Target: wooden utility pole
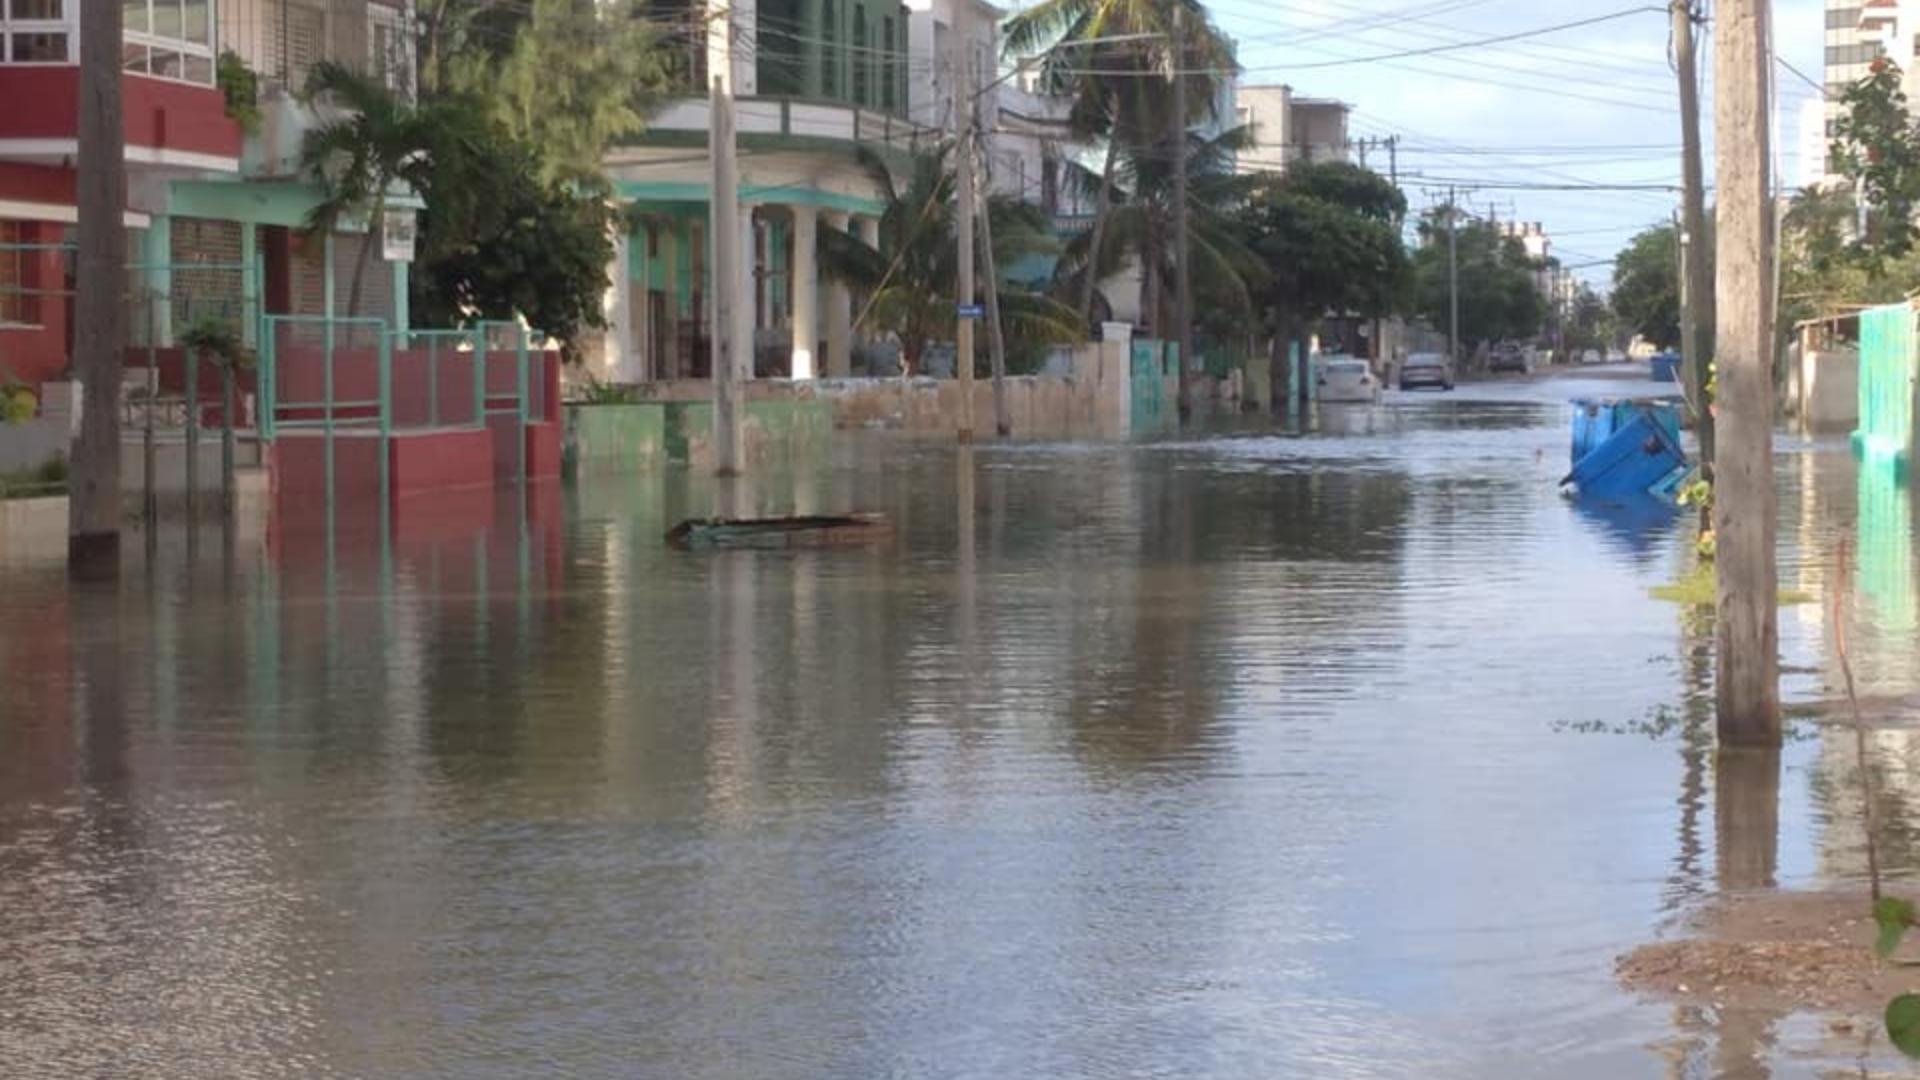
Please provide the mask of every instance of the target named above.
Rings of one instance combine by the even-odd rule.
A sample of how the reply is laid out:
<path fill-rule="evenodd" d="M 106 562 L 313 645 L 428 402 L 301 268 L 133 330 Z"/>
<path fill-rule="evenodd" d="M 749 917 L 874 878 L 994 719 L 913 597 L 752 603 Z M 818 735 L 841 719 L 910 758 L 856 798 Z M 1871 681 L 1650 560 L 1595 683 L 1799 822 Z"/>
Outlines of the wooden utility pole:
<path fill-rule="evenodd" d="M 1776 496 L 1772 455 L 1772 262 L 1769 99 L 1771 55 L 1768 0 L 1720 0 L 1714 26 L 1716 175 L 1718 227 L 1716 231 L 1717 341 L 1719 419 L 1714 514 L 1717 555 L 1716 685 L 1718 738 L 1723 747 L 1778 747 L 1781 737 L 1778 702 L 1777 570 L 1775 562 Z"/>
<path fill-rule="evenodd" d="M 1705 401 L 1710 359 L 1706 330 L 1713 320 L 1713 281 L 1708 259 L 1703 164 L 1694 33 L 1697 23 L 1694 0 L 1670 0 L 1671 29 L 1680 102 L 1683 145 L 1683 206 L 1677 243 L 1681 260 L 1682 353 L 1686 367 L 1687 397 L 1692 406 L 1702 465 L 1711 474 L 1714 446 L 1713 416 Z"/>
<path fill-rule="evenodd" d="M 716 475 L 731 476 L 739 474 L 744 462 L 742 354 L 751 359 L 751 334 L 741 339 L 738 315 L 746 301 L 742 288 L 742 261 L 744 256 L 739 217 L 737 161 L 735 157 L 735 123 L 730 48 L 721 56 L 725 71 L 712 75 L 710 138 L 712 169 L 710 217 L 712 281 L 715 297 L 712 309 L 710 362 L 714 393 L 714 465 Z M 726 20 L 730 39 L 731 13 Z"/>
<path fill-rule="evenodd" d="M 956 311 L 956 372 L 961 398 L 957 437 L 961 443 L 971 443 L 974 432 L 974 403 L 975 207 L 976 192 L 970 51 L 965 37 L 969 0 L 951 0 L 950 54 L 953 73 L 953 121 L 958 132 L 957 225 L 958 261 Z"/>
<path fill-rule="evenodd" d="M 78 253 L 73 367 L 81 385 L 82 424 L 70 452 L 69 569 L 73 576 L 95 578 L 117 575 L 121 516 L 120 438 L 120 396 L 125 338 L 126 269 L 124 133 L 121 88 L 122 5 L 118 0 L 85 0 L 80 25 L 80 86 L 77 177 Z"/>
<path fill-rule="evenodd" d="M 995 427 L 997 436 L 1003 438 L 1012 434 L 1006 385 L 1006 361 L 1005 342 L 998 291 L 999 284 L 991 224 L 991 203 L 986 199 L 988 170 L 977 166 L 975 175 L 979 188 L 978 200 L 984 208 L 978 215 L 980 255 L 986 283 L 985 298 Z M 978 141 L 981 157 L 990 168 L 991 161 L 984 131 Z M 976 122 L 974 130 L 981 130 Z"/>
<path fill-rule="evenodd" d="M 1189 249 L 1188 142 L 1187 136 L 1186 51 L 1185 7 L 1175 6 L 1171 28 L 1170 69 L 1173 78 L 1171 136 L 1174 165 L 1174 264 L 1176 299 L 1175 313 L 1179 382 L 1178 414 L 1183 424 L 1191 418 L 1193 407 L 1193 314 Z"/>

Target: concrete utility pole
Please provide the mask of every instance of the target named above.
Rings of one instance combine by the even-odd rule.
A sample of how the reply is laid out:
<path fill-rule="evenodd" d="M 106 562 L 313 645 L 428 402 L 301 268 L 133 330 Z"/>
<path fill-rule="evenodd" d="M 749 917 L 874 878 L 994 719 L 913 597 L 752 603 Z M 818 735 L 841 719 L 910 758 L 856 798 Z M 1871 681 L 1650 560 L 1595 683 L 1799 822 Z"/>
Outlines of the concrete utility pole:
<path fill-rule="evenodd" d="M 712 75 L 710 138 L 712 173 L 710 212 L 711 260 L 715 298 L 712 308 L 710 364 L 714 390 L 714 472 L 722 477 L 738 475 L 744 463 L 742 360 L 751 363 L 751 333 L 741 340 L 737 315 L 746 301 L 742 287 L 742 262 L 744 254 L 740 231 L 734 105 L 731 87 L 731 49 L 724 54 L 721 70 Z M 731 38 L 731 11 L 725 21 Z"/>
<path fill-rule="evenodd" d="M 1176 298 L 1175 315 L 1178 348 L 1179 380 L 1178 414 L 1183 424 L 1191 418 L 1193 407 L 1193 360 L 1194 341 L 1189 234 L 1188 159 L 1186 78 L 1185 74 L 1186 48 L 1185 8 L 1177 5 L 1173 11 L 1170 69 L 1173 78 L 1171 135 L 1174 160 L 1174 263 Z"/>
<path fill-rule="evenodd" d="M 1710 476 L 1715 447 L 1713 415 L 1706 405 L 1707 368 L 1711 361 L 1705 331 L 1713 319 L 1713 284 L 1706 254 L 1707 235 L 1696 60 L 1694 0 L 1671 0 L 1670 9 L 1683 138 L 1683 206 L 1677 243 L 1681 256 L 1682 350 L 1687 372 L 1687 395 L 1695 410 L 1695 425 L 1702 463 Z"/>
<path fill-rule="evenodd" d="M 126 273 L 124 136 L 121 85 L 122 6 L 118 0 L 85 0 L 80 29 L 80 87 L 77 177 L 78 240 L 77 291 L 75 306 L 74 368 L 82 388 L 82 425 L 70 452 L 69 572 L 76 577 L 111 577 L 117 575 L 121 516 L 120 438 L 120 395 L 125 337 L 125 302 L 122 292 Z"/>
<path fill-rule="evenodd" d="M 956 329 L 956 374 L 960 388 L 961 404 L 957 435 L 960 443 L 971 443 L 974 432 L 974 361 L 975 353 L 973 309 L 975 302 L 974 255 L 976 179 L 973 152 L 974 139 L 970 50 L 966 39 L 967 7 L 973 0 L 951 0 L 950 54 L 953 71 L 953 119 L 959 134 L 957 151 L 958 255 Z"/>
<path fill-rule="evenodd" d="M 1714 526 L 1717 543 L 1717 732 L 1722 747 L 1778 747 L 1781 737 L 1778 702 L 1777 571 L 1775 561 L 1776 496 L 1772 456 L 1772 261 L 1769 104 L 1771 51 L 1768 0 L 1721 0 L 1714 25 L 1716 170 L 1718 215 L 1716 271 L 1719 428 L 1715 482 Z"/>
<path fill-rule="evenodd" d="M 999 281 L 991 225 L 991 208 L 986 196 L 988 178 L 986 169 L 980 168 L 975 173 L 980 189 L 979 201 L 986 209 L 978 214 L 980 255 L 987 284 L 985 295 L 995 428 L 998 437 L 1004 438 L 1012 433 L 1006 387 L 1006 353 L 998 290 Z M 991 161 L 984 131 L 979 140 L 980 156 L 990 165 Z"/>
<path fill-rule="evenodd" d="M 1454 189 L 1449 186 L 1447 204 L 1448 262 L 1449 284 L 1449 344 L 1451 360 L 1458 370 L 1462 364 L 1459 347 L 1459 313 L 1456 206 Z"/>

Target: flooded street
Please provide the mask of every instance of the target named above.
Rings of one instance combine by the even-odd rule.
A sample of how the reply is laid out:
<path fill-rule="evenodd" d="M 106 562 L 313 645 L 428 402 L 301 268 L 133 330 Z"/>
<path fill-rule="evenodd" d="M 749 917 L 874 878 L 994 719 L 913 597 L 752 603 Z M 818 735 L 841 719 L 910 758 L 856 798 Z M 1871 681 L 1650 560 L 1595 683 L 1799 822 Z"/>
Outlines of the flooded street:
<path fill-rule="evenodd" d="M 1648 595 L 1690 567 L 1690 530 L 1677 520 L 1586 511 L 1563 501 L 1568 397 L 1636 388 L 1567 378 L 1400 396 L 1373 411 L 1330 412 L 1298 438 L 1240 425 L 1211 436 L 1123 445 L 954 446 L 862 436 L 837 443 L 832 462 L 754 477 L 739 498 L 763 510 L 885 510 L 898 533 L 879 549 L 694 555 L 667 549 L 665 528 L 716 503 L 706 477 L 592 477 L 569 489 L 400 516 L 390 545 L 360 521 L 275 537 L 267 552 L 223 559 L 218 539 L 169 537 L 153 563 L 112 591 L 70 591 L 57 568 L 0 567 L 0 1075 L 27 1077 L 1142 1077 L 1817 1076 L 1894 1063 L 1880 1037 L 1832 1035 L 1821 1018 L 1697 1010 L 1641 1001 L 1616 986 L 1612 961 L 1718 889 L 1851 883 L 1863 873 L 1849 735 L 1795 723 L 1779 775 L 1715 772 L 1710 621 Z M 1782 581 L 1821 596 L 1839 540 L 1857 545 L 1850 643 L 1864 694 L 1910 694 L 1920 599 L 1907 493 L 1857 478 L 1845 441 L 1780 438 Z M 1883 735 L 1884 858 L 1903 874 L 1920 868 L 1920 751 Z M 1782 609 L 1785 699 L 1829 700 L 1840 683 L 1821 604 Z"/>

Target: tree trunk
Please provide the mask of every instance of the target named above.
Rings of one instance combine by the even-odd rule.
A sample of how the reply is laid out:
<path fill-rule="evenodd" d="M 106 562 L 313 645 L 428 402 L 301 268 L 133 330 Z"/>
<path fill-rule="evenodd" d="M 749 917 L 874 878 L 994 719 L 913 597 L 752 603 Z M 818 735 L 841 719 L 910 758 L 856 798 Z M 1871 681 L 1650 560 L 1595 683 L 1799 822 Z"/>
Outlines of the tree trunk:
<path fill-rule="evenodd" d="M 1091 332 L 1093 322 L 1094 300 L 1097 286 L 1099 255 L 1104 243 L 1106 219 L 1111 210 L 1113 178 L 1118 154 L 1116 141 L 1110 136 L 1096 206 L 1096 211 L 1090 230 L 1087 263 L 1081 288 L 1080 308 L 1084 322 Z"/>
<path fill-rule="evenodd" d="M 350 287 L 347 315 L 349 319 L 357 317 L 365 273 L 371 260 L 371 255 L 382 234 L 385 203 L 383 186 L 382 194 L 377 197 L 369 215 L 368 230 L 363 239 Z"/>
<path fill-rule="evenodd" d="M 1164 324 L 1161 319 L 1160 304 L 1160 260 L 1161 250 L 1157 233 L 1150 220 L 1143 247 L 1141 293 L 1141 318 L 1147 336 L 1157 338 Z"/>
<path fill-rule="evenodd" d="M 74 370 L 82 389 L 81 427 L 70 454 L 69 571 L 77 577 L 110 577 L 117 574 L 121 515 L 120 439 L 121 375 L 125 337 L 124 287 L 126 274 L 124 131 L 121 89 L 122 4 L 117 0 L 85 0 L 80 29 L 80 87 L 77 177 L 78 237 L 77 294 L 75 304 Z"/>
<path fill-rule="evenodd" d="M 1720 412 L 1714 472 L 1717 581 L 1717 729 L 1721 746 L 1777 748 L 1781 740 L 1778 697 L 1777 575 L 1775 545 L 1777 499 L 1772 451 L 1772 246 L 1768 110 L 1770 60 L 1767 5 L 1758 0 L 1722 0 L 1714 24 L 1717 233 L 1717 352 Z"/>

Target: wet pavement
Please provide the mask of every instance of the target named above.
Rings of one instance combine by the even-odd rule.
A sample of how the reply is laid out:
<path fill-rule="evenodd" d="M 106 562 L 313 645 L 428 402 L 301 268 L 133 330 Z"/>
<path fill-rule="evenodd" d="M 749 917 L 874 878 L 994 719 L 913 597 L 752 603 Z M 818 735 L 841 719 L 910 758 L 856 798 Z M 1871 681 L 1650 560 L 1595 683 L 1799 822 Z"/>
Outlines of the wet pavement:
<path fill-rule="evenodd" d="M 1639 1001 L 1615 987 L 1611 962 L 1718 889 L 1851 883 L 1863 872 L 1849 738 L 1799 722 L 1777 772 L 1717 770 L 1710 736 L 1711 622 L 1647 595 L 1689 565 L 1687 528 L 1659 513 L 1585 510 L 1563 501 L 1568 397 L 1635 387 L 1566 377 L 1388 398 L 1378 409 L 1327 410 L 1298 435 L 1247 424 L 1132 445 L 951 446 L 868 437 L 844 440 L 830 462 L 758 476 L 732 497 L 761 510 L 886 510 L 899 532 L 877 550 L 686 555 L 661 544 L 667 526 L 717 501 L 704 477 L 593 477 L 574 487 L 401 514 L 391 543 L 350 514 L 323 528 L 277 529 L 262 553 L 174 535 L 118 589 L 70 591 L 55 568 L 0 566 L 0 1074 L 37 1077 L 1143 1077 L 1812 1076 L 1896 1064 L 1863 1034 L 1837 1042 L 1818 1017 L 1720 1013 Z M 1857 547 L 1850 641 L 1864 693 L 1907 695 L 1920 602 L 1907 493 L 1857 474 L 1843 441 L 1780 439 L 1782 579 L 1820 595 L 1840 540 Z M 1901 874 L 1920 869 L 1920 750 L 1892 733 L 1880 739 L 1887 858 Z M 1839 685 L 1822 605 L 1782 610 L 1787 699 L 1822 701 Z"/>

